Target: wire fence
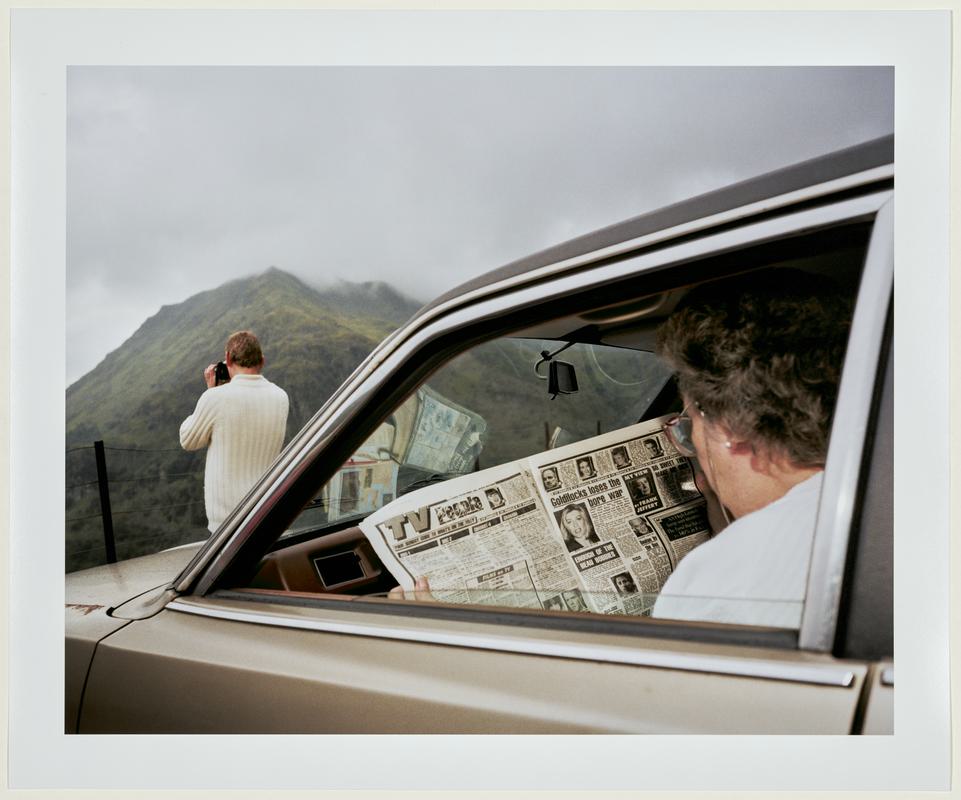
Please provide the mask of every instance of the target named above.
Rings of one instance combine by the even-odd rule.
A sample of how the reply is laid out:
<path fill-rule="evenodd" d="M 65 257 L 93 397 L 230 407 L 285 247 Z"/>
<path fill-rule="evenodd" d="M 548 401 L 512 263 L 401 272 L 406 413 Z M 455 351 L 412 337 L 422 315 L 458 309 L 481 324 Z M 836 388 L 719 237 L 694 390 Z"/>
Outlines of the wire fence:
<path fill-rule="evenodd" d="M 98 440 L 90 445 L 69 447 L 65 450 L 66 466 L 66 568 L 68 572 L 147 554 L 204 538 L 208 535 L 203 497 L 203 453 L 186 452 L 178 448 L 153 448 L 109 446 Z"/>
<path fill-rule="evenodd" d="M 65 449 L 66 469 L 66 571 L 70 572 L 152 553 L 191 542 L 203 540 L 209 535 L 203 497 L 204 451 L 188 452 L 178 448 L 151 448 L 107 445 L 101 440 L 88 445 L 70 447 Z M 569 433 L 544 420 L 543 427 L 499 422 L 498 439 L 509 441 L 516 447 L 521 436 L 531 440 L 522 446 L 528 453 L 562 444 L 563 436 L 556 442 L 557 435 Z M 515 457 L 513 453 L 487 453 L 497 464 Z M 578 430 L 578 437 L 591 435 L 592 430 Z M 596 420 L 596 432 L 601 433 L 601 420 Z M 475 470 L 488 466 L 476 461 Z"/>

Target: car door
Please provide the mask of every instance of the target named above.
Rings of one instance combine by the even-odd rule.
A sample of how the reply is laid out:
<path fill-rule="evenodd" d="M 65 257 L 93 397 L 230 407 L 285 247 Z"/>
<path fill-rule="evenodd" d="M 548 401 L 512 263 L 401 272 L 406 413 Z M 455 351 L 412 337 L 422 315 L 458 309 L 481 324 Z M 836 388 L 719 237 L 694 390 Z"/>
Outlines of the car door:
<path fill-rule="evenodd" d="M 98 645 L 85 690 L 79 732 L 167 732 L 670 733 L 849 733 L 860 725 L 866 695 L 878 681 L 871 659 L 836 652 L 838 625 L 844 619 L 847 564 L 852 549 L 867 450 L 875 426 L 880 363 L 892 283 L 890 174 L 852 181 L 837 192 L 821 189 L 781 200 L 732 210 L 725 216 L 611 244 L 609 231 L 597 249 L 468 289 L 436 304 L 377 350 L 320 413 L 170 589 L 152 605 L 117 613 L 137 618 Z M 253 579 L 266 552 L 358 447 L 428 376 L 465 349 L 506 332 L 557 319 L 626 319 L 652 297 L 725 274 L 814 258 L 823 270 L 852 257 L 858 264 L 857 305 L 836 412 L 845 434 L 832 433 L 803 620 L 799 631 L 492 607 L 464 606 L 255 586 Z"/>

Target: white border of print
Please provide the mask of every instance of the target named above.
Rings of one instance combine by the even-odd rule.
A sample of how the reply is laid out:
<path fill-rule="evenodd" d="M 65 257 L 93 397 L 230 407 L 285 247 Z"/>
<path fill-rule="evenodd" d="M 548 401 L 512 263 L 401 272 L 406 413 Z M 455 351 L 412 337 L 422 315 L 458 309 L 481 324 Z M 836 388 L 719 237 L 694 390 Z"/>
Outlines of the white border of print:
<path fill-rule="evenodd" d="M 946 789 L 950 775 L 948 695 L 948 409 L 922 399 L 948 397 L 948 198 L 950 19 L 946 12 L 483 12 L 179 10 L 13 10 L 12 14 L 12 214 L 11 463 L 10 613 L 9 780 L 12 788 L 148 788 L 505 789 Z M 64 394 L 49 376 L 64 374 L 64 67 L 82 64 L 388 64 L 629 64 L 688 65 L 894 65 L 896 72 L 897 264 L 896 354 L 896 619 L 898 650 L 895 735 L 886 737 L 557 737 L 63 736 L 62 563 L 50 554 L 62 553 L 62 463 Z"/>

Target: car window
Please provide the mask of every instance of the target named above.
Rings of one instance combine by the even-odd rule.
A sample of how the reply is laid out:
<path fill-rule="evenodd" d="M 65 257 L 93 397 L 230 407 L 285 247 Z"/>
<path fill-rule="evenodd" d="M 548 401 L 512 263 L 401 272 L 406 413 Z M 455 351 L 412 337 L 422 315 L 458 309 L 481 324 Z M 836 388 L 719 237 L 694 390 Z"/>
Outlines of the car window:
<path fill-rule="evenodd" d="M 670 371 L 650 352 L 610 346 L 505 337 L 479 345 L 452 360 L 409 396 L 352 455 L 287 531 L 286 537 L 343 521 L 361 519 L 400 496 L 426 486 L 618 429 L 641 419 L 670 378 Z M 564 349 L 557 357 L 575 368 L 577 392 L 550 398 L 545 355 Z"/>
<path fill-rule="evenodd" d="M 871 225 L 860 224 L 814 237 L 802 248 L 797 241 L 742 251 L 735 262 L 717 261 L 726 273 L 694 281 L 681 279 L 665 292 L 623 296 L 610 305 L 588 306 L 580 316 L 541 318 L 534 329 L 563 331 L 568 339 L 505 337 L 479 342 L 439 365 L 422 383 L 403 397 L 322 487 L 262 560 L 235 577 L 246 587 L 314 594 L 384 596 L 401 581 L 410 600 L 431 599 L 447 604 L 531 610 L 539 615 L 584 613 L 641 617 L 651 613 L 674 620 L 703 621 L 706 606 L 717 605 L 718 621 L 733 622 L 749 607 L 748 625 L 798 631 L 807 599 L 804 576 L 812 555 L 809 537 L 792 557 L 792 575 L 803 582 L 786 599 L 778 586 L 762 598 L 717 584 L 705 595 L 677 583 L 681 593 L 661 591 L 683 560 L 725 526 L 712 502 L 703 464 L 673 448 L 663 424 L 682 404 L 671 371 L 651 350 L 657 330 L 696 285 L 711 291 L 729 281 L 773 278 L 776 285 L 790 269 L 830 278 L 849 309 L 857 293 Z M 527 495 L 542 505 L 541 523 L 531 524 L 554 542 L 526 541 L 539 554 L 534 558 L 473 560 L 452 585 L 432 584 L 430 596 L 411 588 L 415 577 L 432 574 L 418 554 L 416 571 L 400 560 L 404 554 L 435 547 L 437 557 L 463 558 L 469 538 L 501 514 L 527 513 Z M 576 392 L 549 391 L 548 361 L 571 364 L 578 388 Z M 739 550 L 732 563 L 711 573 L 736 575 L 752 557 Z M 807 485 L 805 508 L 819 507 L 821 477 Z M 391 533 L 405 542 L 385 553 L 382 544 Z M 519 527 L 493 523 L 495 536 Z M 567 538 L 582 527 L 576 548 Z M 465 547 L 445 547 L 463 536 Z M 705 546 L 698 559 L 715 550 Z"/>

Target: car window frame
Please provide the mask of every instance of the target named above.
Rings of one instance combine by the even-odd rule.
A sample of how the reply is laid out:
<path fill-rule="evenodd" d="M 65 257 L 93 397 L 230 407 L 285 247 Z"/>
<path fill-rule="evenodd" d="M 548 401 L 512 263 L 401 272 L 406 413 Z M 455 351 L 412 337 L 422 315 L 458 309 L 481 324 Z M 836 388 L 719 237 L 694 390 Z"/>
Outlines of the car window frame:
<path fill-rule="evenodd" d="M 894 274 L 893 243 L 894 198 L 889 198 L 878 211 L 873 224 L 847 345 L 848 351 L 857 353 L 857 358 L 846 358 L 838 393 L 815 531 L 807 588 L 799 633 L 799 645 L 802 649 L 823 652 L 830 651 L 834 645 L 850 542 L 860 494 L 857 490 L 864 465 L 864 454 L 869 445 L 875 398 L 883 379 L 882 362 Z"/>
<path fill-rule="evenodd" d="M 453 332 L 468 331 L 474 338 L 458 339 L 460 352 L 482 338 L 516 329 L 517 310 L 545 309 L 552 304 L 582 307 L 581 298 L 595 296 L 600 306 L 612 286 L 643 277 L 656 281 L 660 273 L 670 267 L 672 278 L 690 262 L 733 248 L 751 246 L 821 229 L 862 221 L 875 221 L 879 210 L 891 198 L 891 189 L 884 187 L 851 197 L 831 199 L 771 217 L 766 216 L 668 246 L 613 258 L 607 253 L 594 254 L 594 263 L 575 270 L 559 266 L 546 281 L 533 281 L 516 288 L 490 287 L 483 299 L 461 303 L 452 300 L 446 313 L 435 312 L 427 321 L 418 320 L 389 339 L 347 383 L 336 401 L 332 400 L 299 440 L 301 446 L 289 448 L 268 477 L 235 512 L 232 525 L 227 525 L 180 576 L 175 587 L 181 592 L 203 595 L 213 591 L 235 555 L 266 518 L 271 499 L 276 501 L 277 493 L 287 491 L 302 477 L 307 463 L 315 463 L 320 454 L 327 454 L 329 478 L 337 468 L 333 442 L 349 440 L 342 432 L 376 404 L 376 395 L 393 385 L 393 397 L 426 376 L 408 374 L 407 387 L 399 377 L 413 355 L 438 363 L 454 349 L 450 341 Z M 821 640 L 827 631 L 818 628 L 812 640 L 812 626 L 825 624 L 823 615 L 808 621 L 807 643 Z M 687 277 L 693 283 L 705 278 L 694 268 Z M 802 649 L 824 650 L 828 648 L 801 643 Z M 689 638 L 697 640 L 696 631 L 691 629 Z M 359 444 L 360 433 L 352 440 Z"/>

